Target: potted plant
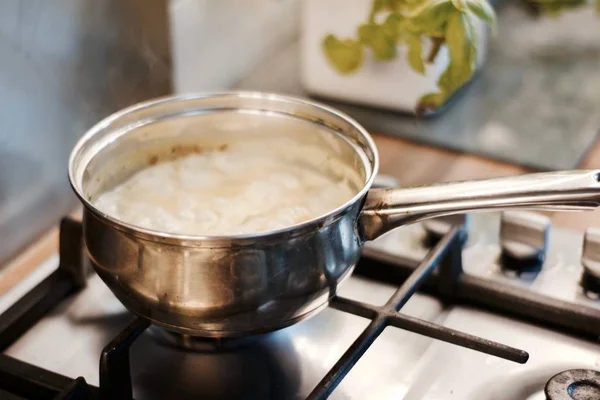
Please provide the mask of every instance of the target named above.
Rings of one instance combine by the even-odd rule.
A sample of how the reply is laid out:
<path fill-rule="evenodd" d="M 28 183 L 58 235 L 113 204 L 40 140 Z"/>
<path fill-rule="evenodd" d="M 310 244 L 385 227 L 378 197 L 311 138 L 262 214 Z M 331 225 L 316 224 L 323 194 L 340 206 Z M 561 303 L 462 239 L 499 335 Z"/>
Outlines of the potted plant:
<path fill-rule="evenodd" d="M 433 112 L 445 104 L 484 64 L 487 47 L 488 30 L 494 31 L 496 20 L 494 9 L 487 0 L 306 0 L 303 5 L 301 74 L 304 87 L 312 94 L 363 104 L 420 114 Z M 595 1 L 600 10 L 600 0 L 536 0 L 528 3 L 543 11 L 554 12 Z"/>

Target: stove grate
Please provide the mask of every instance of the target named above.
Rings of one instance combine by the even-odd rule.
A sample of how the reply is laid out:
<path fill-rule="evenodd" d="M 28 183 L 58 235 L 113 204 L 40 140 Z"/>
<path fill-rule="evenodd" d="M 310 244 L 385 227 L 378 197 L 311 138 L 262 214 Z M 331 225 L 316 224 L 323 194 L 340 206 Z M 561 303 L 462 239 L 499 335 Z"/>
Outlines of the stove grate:
<path fill-rule="evenodd" d="M 4 393 L 11 394 L 13 398 L 34 399 L 69 399 L 94 400 L 100 398 L 98 389 L 88 385 L 82 377 L 74 379 L 49 371 L 11 357 L 4 354 L 0 354 L 0 398 L 6 398 L 11 399 L 10 395 L 5 396 Z"/>
<path fill-rule="evenodd" d="M 461 269 L 441 268 L 433 273 L 423 285 L 422 291 L 447 300 L 454 304 L 468 304 L 489 311 L 493 311 L 519 318 L 528 322 L 538 323 L 542 325 L 590 340 L 596 341 L 600 336 L 600 310 L 590 306 L 561 300 L 526 290 L 521 287 L 468 274 L 463 274 Z M 364 254 L 354 273 L 376 280 L 400 284 L 413 274 L 415 267 L 408 263 L 400 262 L 392 255 L 382 254 L 374 254 L 365 249 Z M 460 252 L 451 252 L 456 258 L 451 265 L 461 266 Z"/>
<path fill-rule="evenodd" d="M 132 390 L 130 366 L 129 353 L 129 349 L 135 341 L 150 325 L 149 321 L 138 317 L 110 343 L 103 349 L 100 360 L 100 390 L 102 399 L 131 399 L 133 395 Z"/>
<path fill-rule="evenodd" d="M 326 399 L 382 332 L 389 325 L 496 356 L 520 363 L 525 363 L 529 357 L 526 352 L 429 322 L 405 315 L 398 312 L 434 270 L 439 267 L 440 275 L 449 279 L 440 279 L 440 289 L 447 296 L 451 296 L 454 289 L 452 283 L 462 272 L 461 260 L 460 256 L 462 248 L 460 228 L 455 227 L 444 236 L 383 306 L 374 306 L 338 296 L 333 299 L 330 304 L 333 308 L 373 320 L 370 324 L 348 349 L 344 354 L 308 397 L 310 399 Z"/>
<path fill-rule="evenodd" d="M 83 261 L 82 240 L 82 227 L 79 222 L 66 218 L 61 221 L 59 248 L 60 259 L 58 268 L 38 285 L 7 310 L 0 317 L 0 353 L 12 345 L 15 341 L 60 302 L 67 297 L 85 287 L 85 281 L 90 270 Z"/>
<path fill-rule="evenodd" d="M 82 227 L 80 223 L 71 219 L 65 218 L 61 221 L 59 249 L 60 259 L 58 268 L 39 284 L 3 313 L 0 317 L 0 353 L 12 345 L 23 334 L 66 298 L 82 289 L 90 270 L 83 261 L 82 240 Z M 73 379 L 15 359 L 4 354 L 0 354 L 0 392 L 2 398 L 49 399 L 99 399 L 99 390 L 88 385 L 83 377 Z"/>

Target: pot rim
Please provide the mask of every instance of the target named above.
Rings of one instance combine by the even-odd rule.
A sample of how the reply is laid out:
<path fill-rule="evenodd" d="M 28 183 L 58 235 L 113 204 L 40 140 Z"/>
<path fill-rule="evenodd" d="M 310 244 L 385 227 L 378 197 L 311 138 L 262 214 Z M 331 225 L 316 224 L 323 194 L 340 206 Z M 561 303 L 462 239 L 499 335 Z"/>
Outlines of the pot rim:
<path fill-rule="evenodd" d="M 338 219 L 341 214 L 362 199 L 370 189 L 377 174 L 379 165 L 379 157 L 376 145 L 369 133 L 355 120 L 348 115 L 334 108 L 318 102 L 297 97 L 265 92 L 247 91 L 220 91 L 218 92 L 203 92 L 179 95 L 168 95 L 141 102 L 125 108 L 106 117 L 95 124 L 77 141 L 70 154 L 68 162 L 68 176 L 70 184 L 75 193 L 86 209 L 115 228 L 138 237 L 159 242 L 193 246 L 201 243 L 206 244 L 212 244 L 238 242 L 242 244 L 249 242 L 278 240 L 283 236 L 289 238 L 314 229 L 315 226 L 326 226 Z M 155 106 L 189 100 L 206 99 L 213 97 L 231 97 L 261 99 L 302 105 L 320 110 L 351 125 L 365 142 L 372 154 L 371 171 L 363 186 L 353 197 L 343 204 L 327 213 L 304 222 L 279 229 L 265 232 L 236 235 L 196 235 L 172 233 L 141 227 L 125 222 L 106 213 L 95 207 L 86 197 L 82 189 L 82 182 L 78 182 L 75 176 L 75 169 L 78 164 L 78 157 L 89 140 L 112 123 L 132 113 Z M 306 119 L 307 115 L 301 115 Z"/>

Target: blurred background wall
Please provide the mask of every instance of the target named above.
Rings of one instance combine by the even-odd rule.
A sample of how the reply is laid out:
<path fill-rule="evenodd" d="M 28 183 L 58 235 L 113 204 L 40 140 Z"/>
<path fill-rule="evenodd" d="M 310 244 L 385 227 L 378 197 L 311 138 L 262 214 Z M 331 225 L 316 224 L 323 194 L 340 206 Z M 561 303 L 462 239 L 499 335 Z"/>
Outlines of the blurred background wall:
<path fill-rule="evenodd" d="M 273 0 L 37 0 L 1 0 L 0 8 L 0 265 L 54 224 L 77 204 L 67 182 L 67 158 L 76 140 L 98 120 L 124 107 L 146 99 L 179 91 L 217 90 L 230 86 L 260 59 L 297 32 L 297 1 Z"/>
<path fill-rule="evenodd" d="M 174 89 L 178 92 L 221 90 L 232 86 L 245 76 L 254 66 L 266 57 L 289 44 L 298 33 L 299 28 L 300 0 L 170 0 L 169 5 L 170 29 L 171 33 Z"/>

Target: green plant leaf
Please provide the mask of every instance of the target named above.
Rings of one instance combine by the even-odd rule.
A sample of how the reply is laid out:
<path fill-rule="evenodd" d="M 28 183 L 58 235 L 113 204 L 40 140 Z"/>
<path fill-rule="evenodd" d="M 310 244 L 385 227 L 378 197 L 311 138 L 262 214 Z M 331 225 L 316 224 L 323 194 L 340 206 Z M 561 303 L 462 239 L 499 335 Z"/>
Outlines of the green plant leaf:
<path fill-rule="evenodd" d="M 354 72 L 361 66 L 363 58 L 363 49 L 361 44 L 357 41 L 350 39 L 340 40 L 331 34 L 325 37 L 322 43 L 322 46 L 327 59 L 338 71 L 345 74 L 349 74 Z"/>
<path fill-rule="evenodd" d="M 397 56 L 397 44 L 402 43 L 407 45 L 407 60 L 412 69 L 420 73 L 425 73 L 425 60 L 432 56 L 423 55 L 422 41 L 430 39 L 438 47 L 443 44 L 448 48 L 449 64 L 436 83 L 440 92 L 427 94 L 420 99 L 417 109 L 436 108 L 444 104 L 450 96 L 472 77 L 476 67 L 477 51 L 477 38 L 474 26 L 477 18 L 491 25 L 495 32 L 496 15 L 488 0 L 373 0 L 368 22 L 358 27 L 356 40 L 350 39 L 341 40 L 330 34 L 323 41 L 322 45 L 328 61 L 340 72 L 349 74 L 361 67 L 365 47 L 370 49 L 377 60 L 391 60 Z M 541 7 L 549 10 L 564 9 L 585 1 L 595 1 L 600 13 L 600 0 L 531 0 L 539 3 Z M 435 46 L 431 53 L 436 55 Z"/>
<path fill-rule="evenodd" d="M 369 17 L 369 22 L 374 23 L 376 14 L 383 10 L 388 8 L 390 5 L 390 0 L 374 0 L 372 5 L 371 10 Z"/>
<path fill-rule="evenodd" d="M 372 13 L 377 13 L 386 8 L 389 7 L 390 1 L 391 0 L 374 0 L 372 6 Z"/>
<path fill-rule="evenodd" d="M 489 4 L 488 0 L 467 0 L 467 4 L 468 10 L 474 13 L 478 17 L 484 21 L 489 24 L 494 32 L 496 31 L 496 15 L 493 7 Z"/>
<path fill-rule="evenodd" d="M 472 21 L 469 14 L 456 11 L 450 15 L 447 23 L 445 39 L 450 58 L 450 63 L 448 68 L 449 74 L 443 88 L 452 92 L 464 84 L 473 74 L 475 68 L 476 58 L 476 39 Z"/>
<path fill-rule="evenodd" d="M 370 23 L 359 26 L 358 31 L 359 41 L 364 45 L 370 47 L 373 51 L 376 59 L 381 60 L 389 60 L 395 58 L 396 54 L 396 42 L 395 38 L 387 33 L 383 26 L 375 24 Z"/>
<path fill-rule="evenodd" d="M 409 3 L 412 1 L 423 1 L 421 0 L 373 0 L 370 12 L 368 21 L 372 23 L 376 23 L 376 15 L 383 11 L 388 11 L 392 13 L 398 12 L 405 6 L 407 2 Z"/>
<path fill-rule="evenodd" d="M 425 111 L 430 110 L 436 109 L 440 107 L 445 103 L 446 99 L 443 93 L 430 93 L 425 95 L 420 98 L 416 107 L 416 111 L 417 117 L 425 113 Z"/>
<path fill-rule="evenodd" d="M 381 26 L 385 33 L 392 38 L 397 41 L 404 32 L 405 32 L 406 28 L 407 20 L 397 13 L 390 13 L 384 22 Z"/>
<path fill-rule="evenodd" d="M 451 0 L 429 0 L 424 3 L 418 8 L 414 10 L 411 14 L 406 17 L 410 19 L 411 32 L 416 33 L 422 33 L 432 37 L 443 37 L 446 24 L 451 13 L 457 11 Z"/>
<path fill-rule="evenodd" d="M 469 1 L 467 0 L 452 0 L 452 2 L 455 8 L 462 12 L 463 12 L 467 11 L 468 7 L 467 2 Z"/>
<path fill-rule="evenodd" d="M 470 13 L 463 13 L 456 10 L 449 15 L 445 36 L 445 41 L 448 48 L 450 60 L 449 64 L 438 80 L 439 93 L 433 93 L 423 96 L 419 101 L 417 108 L 417 113 L 422 113 L 428 109 L 434 109 L 439 107 L 445 103 L 450 97 L 472 77 L 476 67 L 477 49 L 476 37 L 473 25 L 472 17 Z"/>
<path fill-rule="evenodd" d="M 600 0 L 596 0 L 596 10 L 599 14 L 600 12 Z"/>
<path fill-rule="evenodd" d="M 398 39 L 401 32 L 402 17 L 395 13 L 390 13 L 384 22 L 381 26 L 385 33 L 396 40 Z"/>
<path fill-rule="evenodd" d="M 399 12 L 405 7 L 406 7 L 407 3 L 409 4 L 414 1 L 415 1 L 419 2 L 423 0 L 388 0 L 388 10 L 392 12 Z"/>
<path fill-rule="evenodd" d="M 408 60 L 411 67 L 417 72 L 423 74 L 425 73 L 425 67 L 424 62 L 422 56 L 422 44 L 420 36 L 416 35 L 410 35 L 406 38 L 406 42 L 408 46 Z"/>

